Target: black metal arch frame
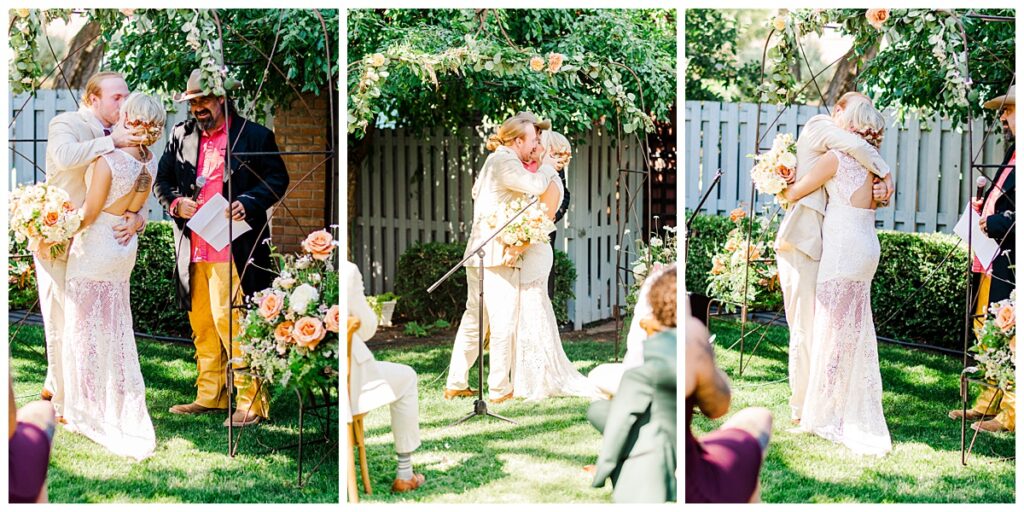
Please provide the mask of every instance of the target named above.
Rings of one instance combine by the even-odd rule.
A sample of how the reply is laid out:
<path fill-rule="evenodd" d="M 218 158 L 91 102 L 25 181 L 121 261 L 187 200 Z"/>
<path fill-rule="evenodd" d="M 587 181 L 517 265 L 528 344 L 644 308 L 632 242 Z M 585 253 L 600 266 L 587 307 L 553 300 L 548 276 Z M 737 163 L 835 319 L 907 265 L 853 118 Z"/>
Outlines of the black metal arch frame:
<path fill-rule="evenodd" d="M 968 351 L 973 323 L 976 316 L 971 306 L 978 298 L 978 290 L 972 290 L 972 246 L 971 231 L 968 230 L 967 246 L 968 264 L 965 270 L 966 283 L 962 362 L 965 371 L 969 362 Z M 994 125 L 985 129 L 979 151 L 975 152 L 973 127 L 975 115 L 972 105 L 968 104 L 966 125 L 968 133 L 968 153 L 971 159 L 969 168 L 972 180 L 975 172 L 987 179 L 989 183 L 995 183 L 991 176 L 986 175 L 985 169 L 1001 169 L 1007 167 L 1001 164 L 982 164 L 978 162 L 987 141 L 993 130 Z M 780 317 L 777 312 L 771 321 L 747 331 L 749 276 L 749 257 L 745 264 L 744 292 L 741 312 L 740 353 L 738 374 L 741 378 L 744 367 L 744 339 L 761 327 L 763 332 L 749 353 L 751 357 L 767 334 L 767 327 Z M 962 401 L 961 436 L 961 462 L 965 467 L 979 432 L 975 430 L 970 443 L 966 442 L 968 394 L 970 384 L 991 385 L 983 380 L 968 377 L 967 372 L 961 372 L 960 396 Z M 760 121 L 762 103 L 760 95 L 757 107 L 755 135 L 755 154 L 760 154 L 764 137 L 769 133 L 790 105 L 784 106 L 762 134 Z M 961 19 L 956 19 L 963 45 L 964 63 L 967 73 L 964 79 L 969 90 L 974 84 L 970 76 L 968 42 L 966 30 Z M 827 110 L 828 106 L 816 79 L 825 71 L 839 62 L 845 55 L 813 74 L 796 93 L 799 94 L 813 84 Z M 989 22 L 1014 22 L 1016 18 L 980 14 L 970 11 L 963 16 Z M 766 37 L 761 59 L 760 78 L 763 84 L 768 48 L 772 37 L 777 31 L 773 28 Z M 793 26 L 795 41 L 804 64 L 811 69 L 800 40 L 802 36 Z M 931 272 L 929 276 L 944 268 L 958 245 L 957 243 Z M 748 216 L 753 219 L 756 189 L 751 182 Z M 752 236 L 752 226 L 747 226 L 746 241 L 750 245 Z M 770 218 L 770 222 L 779 214 L 782 208 L 777 205 Z M 969 224 L 974 222 L 973 208 L 968 208 Z M 895 317 L 891 316 L 878 325 L 884 325 Z M 1015 85 L 1015 70 L 1009 86 Z M 763 241 L 763 233 L 756 243 Z"/>
<path fill-rule="evenodd" d="M 226 194 L 229 199 L 232 194 L 232 176 L 234 172 L 246 170 L 266 185 L 265 181 L 243 160 L 240 167 L 234 170 L 232 156 L 322 156 L 320 160 L 296 181 L 292 180 L 289 188 L 277 201 L 265 224 L 257 234 L 257 238 L 261 238 L 279 211 L 283 210 L 294 224 L 305 230 L 311 229 L 301 223 L 285 202 L 292 192 L 322 168 L 326 168 L 325 207 L 324 221 L 325 227 L 335 224 L 338 212 L 329 195 L 338 172 L 336 109 L 334 77 L 331 70 L 331 57 L 330 38 L 325 21 L 319 9 L 311 9 L 320 22 L 327 57 L 326 76 L 328 108 L 327 150 L 318 151 L 232 152 L 237 139 L 226 147 Z M 312 110 L 297 87 L 288 78 L 287 74 L 273 61 L 280 38 L 280 26 L 284 9 L 278 9 L 278 25 L 269 55 L 242 34 L 223 24 L 215 9 L 209 9 L 217 31 L 216 37 L 220 44 L 221 70 L 234 63 L 223 61 L 225 53 L 225 31 L 237 37 L 245 47 L 260 54 L 266 63 L 262 77 L 254 95 L 259 97 L 272 68 L 286 83 L 311 117 L 315 117 Z M 316 413 L 324 431 L 323 441 L 331 447 L 314 466 L 314 470 L 324 462 L 332 449 L 338 446 L 338 436 L 330 440 L 332 407 L 337 407 L 336 403 L 332 404 L 330 389 L 322 388 L 323 402 L 318 405 L 315 394 L 311 395 L 311 407 L 305 407 L 303 393 L 295 388 L 299 406 L 299 442 L 284 446 L 268 447 L 257 439 L 258 443 L 270 452 L 298 447 L 298 470 L 297 486 L 303 486 L 303 418 L 305 410 L 326 409 L 326 416 Z M 231 419 L 234 409 L 234 374 L 252 375 L 244 368 L 234 368 L 234 358 L 230 357 L 225 369 L 229 402 L 228 407 L 227 452 L 232 458 L 237 452 L 240 439 L 244 429 L 235 434 Z M 63 59 L 59 60 L 51 45 L 48 49 L 56 62 L 56 66 L 45 75 L 44 80 L 57 73 L 70 91 L 70 84 L 64 75 L 63 65 L 69 58 L 92 44 L 101 35 L 97 35 L 81 45 L 71 49 Z M 36 144 L 47 141 L 36 137 L 32 139 L 9 139 L 10 149 L 16 155 L 32 162 L 35 169 L 33 181 L 38 182 L 38 171 L 46 172 L 38 164 L 35 157 L 30 158 L 16 150 L 14 143 L 29 142 Z M 239 284 L 239 293 L 231 298 L 231 312 L 246 308 L 241 302 L 241 289 Z M 251 265 L 255 245 L 238 276 L 240 281 Z M 12 118 L 8 127 L 12 127 L 34 93 L 28 96 L 22 106 Z M 234 276 L 229 274 L 228 291 L 235 290 Z M 229 338 L 234 339 L 234 323 L 229 321 Z M 229 240 L 233 240 L 233 228 L 229 222 Z M 262 381 L 257 381 L 257 395 L 261 392 Z M 229 253 L 233 254 L 233 242 L 229 242 Z M 225 99 L 230 100 L 230 92 L 225 89 Z M 246 117 L 239 132 L 249 121 Z M 27 255 L 11 255 L 15 258 Z M 180 250 L 181 239 L 177 242 Z"/>

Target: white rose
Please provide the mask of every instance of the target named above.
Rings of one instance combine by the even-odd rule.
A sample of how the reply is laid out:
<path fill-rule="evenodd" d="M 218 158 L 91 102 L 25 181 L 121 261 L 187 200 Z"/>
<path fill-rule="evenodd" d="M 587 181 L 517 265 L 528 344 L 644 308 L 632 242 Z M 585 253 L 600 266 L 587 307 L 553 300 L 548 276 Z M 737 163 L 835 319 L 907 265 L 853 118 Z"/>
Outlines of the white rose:
<path fill-rule="evenodd" d="M 637 281 L 641 281 L 646 276 L 647 272 L 647 266 L 643 261 L 639 261 L 636 265 L 633 266 L 632 271 Z"/>
<path fill-rule="evenodd" d="M 661 247 L 663 244 L 662 240 L 658 237 L 652 237 L 650 241 L 650 246 L 653 248 Z"/>
<path fill-rule="evenodd" d="M 302 314 L 306 311 L 310 303 L 319 299 L 319 295 L 316 288 L 307 284 L 301 284 L 293 291 L 289 298 L 289 310 L 293 312 Z"/>
<path fill-rule="evenodd" d="M 797 159 L 794 153 L 786 152 L 781 154 L 779 158 L 779 163 L 784 166 L 791 169 L 795 168 L 797 164 Z"/>

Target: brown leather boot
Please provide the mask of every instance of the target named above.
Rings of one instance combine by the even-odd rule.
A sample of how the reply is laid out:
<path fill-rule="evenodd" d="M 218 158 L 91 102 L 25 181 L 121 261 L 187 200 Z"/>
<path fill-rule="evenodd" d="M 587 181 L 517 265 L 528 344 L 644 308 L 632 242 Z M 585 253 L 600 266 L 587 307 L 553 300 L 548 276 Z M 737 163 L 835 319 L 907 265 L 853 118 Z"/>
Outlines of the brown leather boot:
<path fill-rule="evenodd" d="M 169 412 L 175 414 L 199 414 L 218 411 L 225 411 L 227 408 L 209 408 L 193 402 L 194 403 L 175 405 L 169 408 Z"/>
<path fill-rule="evenodd" d="M 470 388 L 459 390 L 448 389 L 446 388 L 444 392 L 444 399 L 449 400 L 453 398 L 460 397 L 471 397 L 476 395 L 478 393 L 476 391 Z"/>
<path fill-rule="evenodd" d="M 231 425 L 234 427 L 244 427 L 257 424 L 261 422 L 263 418 L 254 413 L 243 410 L 236 409 L 230 419 Z M 224 428 L 228 426 L 229 420 L 225 420 L 223 423 Z"/>
<path fill-rule="evenodd" d="M 425 476 L 416 472 L 411 479 L 405 480 L 395 479 L 392 486 L 392 493 L 401 493 L 413 491 L 419 488 L 425 481 Z"/>

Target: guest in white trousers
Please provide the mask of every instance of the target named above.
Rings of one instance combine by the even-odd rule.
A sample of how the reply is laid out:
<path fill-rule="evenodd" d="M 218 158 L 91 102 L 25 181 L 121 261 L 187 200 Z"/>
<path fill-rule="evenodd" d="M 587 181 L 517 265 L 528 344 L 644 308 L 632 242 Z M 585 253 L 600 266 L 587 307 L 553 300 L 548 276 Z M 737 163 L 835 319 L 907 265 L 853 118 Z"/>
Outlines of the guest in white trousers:
<path fill-rule="evenodd" d="M 425 480 L 424 475 L 412 472 L 411 453 L 421 445 L 419 428 L 417 376 L 414 370 L 406 365 L 376 360 L 364 342 L 375 334 L 378 324 L 377 316 L 365 299 L 362 276 L 357 266 L 350 262 L 344 262 L 344 274 L 347 285 L 348 314 L 360 319 L 360 327 L 353 335 L 351 368 L 350 415 L 357 415 L 385 405 L 390 407 L 391 425 L 398 462 L 396 477 L 392 486 L 392 492 L 406 492 L 414 490 L 421 486 Z"/>

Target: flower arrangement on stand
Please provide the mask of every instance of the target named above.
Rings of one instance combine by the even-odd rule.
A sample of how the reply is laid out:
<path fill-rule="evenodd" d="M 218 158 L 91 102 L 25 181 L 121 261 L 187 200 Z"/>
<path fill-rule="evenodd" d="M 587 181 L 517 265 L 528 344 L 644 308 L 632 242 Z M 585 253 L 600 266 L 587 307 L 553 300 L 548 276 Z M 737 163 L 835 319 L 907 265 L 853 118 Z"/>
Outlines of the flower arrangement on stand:
<path fill-rule="evenodd" d="M 655 273 L 663 267 L 677 262 L 678 258 L 676 227 L 667 226 L 663 228 L 664 236 L 657 236 L 657 226 L 655 232 L 650 235 L 648 244 L 641 237 L 636 240 L 637 249 L 631 268 L 634 280 L 629 289 L 626 300 L 627 311 L 631 315 L 638 299 L 639 291 L 647 277 Z M 654 219 L 656 223 L 658 219 L 656 215 Z"/>
<path fill-rule="evenodd" d="M 302 243 L 303 254 L 279 255 L 271 245 L 272 257 L 278 264 L 279 269 L 271 287 L 254 294 L 248 301 L 238 337 L 244 363 L 254 375 L 277 388 L 293 387 L 307 392 L 326 385 L 335 385 L 338 380 L 338 352 L 340 325 L 339 280 L 337 254 L 335 250 L 337 243 L 327 230 L 311 232 Z"/>
<path fill-rule="evenodd" d="M 774 139 L 772 147 L 768 152 L 757 155 L 747 155 L 755 160 L 755 164 L 751 170 L 750 175 L 755 187 L 760 193 L 769 194 L 775 196 L 775 202 L 788 209 L 789 203 L 780 195 L 788 186 L 788 180 L 795 176 L 797 163 L 796 150 L 796 141 L 790 133 L 781 133 Z"/>
<path fill-rule="evenodd" d="M 969 349 L 978 365 L 966 368 L 965 373 L 981 373 L 984 379 L 994 386 L 1006 391 L 1015 391 L 1015 352 L 1016 348 L 1015 325 L 1015 290 L 1007 299 L 990 304 L 983 325 L 977 332 L 974 344 Z"/>
<path fill-rule="evenodd" d="M 746 301 L 748 306 L 760 309 L 773 310 L 782 305 L 782 297 L 777 267 L 774 261 L 774 250 L 772 246 L 778 227 L 778 221 L 765 216 L 750 218 L 741 206 L 731 212 L 730 218 L 736 227 L 731 230 L 720 252 L 714 255 L 706 292 L 708 296 L 721 301 L 728 312 L 735 311 L 737 306 L 744 302 L 744 286 L 747 286 Z M 749 229 L 750 241 L 746 238 Z"/>

